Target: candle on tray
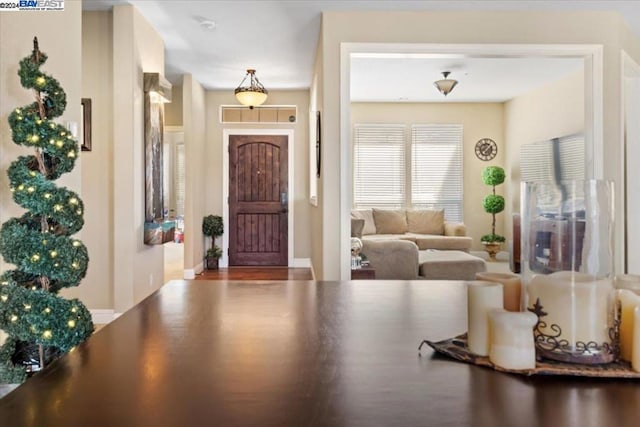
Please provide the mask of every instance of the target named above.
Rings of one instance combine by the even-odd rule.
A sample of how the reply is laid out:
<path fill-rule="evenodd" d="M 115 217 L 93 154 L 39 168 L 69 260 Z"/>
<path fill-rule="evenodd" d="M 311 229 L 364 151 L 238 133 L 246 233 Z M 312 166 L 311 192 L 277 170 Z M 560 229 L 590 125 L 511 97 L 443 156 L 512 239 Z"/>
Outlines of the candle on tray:
<path fill-rule="evenodd" d="M 520 311 L 521 301 L 521 281 L 519 276 L 514 274 L 504 273 L 478 272 L 475 276 L 476 280 L 487 281 L 501 283 L 503 286 L 503 305 L 506 310 L 515 312 Z"/>
<path fill-rule="evenodd" d="M 640 308 L 636 307 L 634 310 L 634 331 L 633 342 L 633 350 L 632 369 L 637 372 L 640 372 Z"/>
<path fill-rule="evenodd" d="M 634 325 L 634 311 L 636 307 L 640 307 L 640 296 L 627 289 L 621 289 L 617 291 L 618 295 L 618 300 L 621 304 L 620 343 L 620 359 L 631 362 L 633 348 L 634 336 L 640 333 L 640 330 L 636 331 Z"/>
<path fill-rule="evenodd" d="M 496 308 L 502 308 L 503 302 L 503 285 L 498 283 L 479 281 L 473 281 L 467 283 L 468 307 L 468 346 L 470 351 L 481 356 L 487 356 L 489 353 L 489 310 Z"/>
<path fill-rule="evenodd" d="M 489 314 L 491 324 L 490 326 L 491 338 L 489 355 L 489 359 L 496 365 L 506 369 L 522 370 L 527 369 L 534 369 L 536 365 L 535 350 L 533 328 L 536 324 L 538 320 L 537 316 L 530 312 L 510 312 L 503 309 L 492 309 Z"/>
<path fill-rule="evenodd" d="M 541 319 L 546 323 L 546 327 L 540 329 L 547 335 L 556 337 L 556 341 L 567 340 L 570 346 L 575 348 L 577 342 L 587 343 L 594 342 L 599 346 L 605 343 L 610 343 L 609 330 L 609 294 L 612 289 L 611 279 L 606 278 L 597 280 L 589 274 L 567 271 L 561 271 L 546 275 L 542 274 L 533 276 L 527 289 L 528 293 L 528 307 L 532 308 L 538 299 L 542 309 L 547 314 Z M 561 330 L 560 334 L 550 326 L 557 325 Z"/>

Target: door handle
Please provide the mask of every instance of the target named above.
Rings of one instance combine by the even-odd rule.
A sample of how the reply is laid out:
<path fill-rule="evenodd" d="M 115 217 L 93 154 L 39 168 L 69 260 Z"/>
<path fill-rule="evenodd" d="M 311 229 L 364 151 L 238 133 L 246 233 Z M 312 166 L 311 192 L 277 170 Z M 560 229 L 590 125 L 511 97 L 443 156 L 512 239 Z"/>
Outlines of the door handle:
<path fill-rule="evenodd" d="M 288 211 L 288 196 L 286 192 L 282 192 L 281 195 L 281 208 L 280 212 L 283 213 L 287 213 Z"/>

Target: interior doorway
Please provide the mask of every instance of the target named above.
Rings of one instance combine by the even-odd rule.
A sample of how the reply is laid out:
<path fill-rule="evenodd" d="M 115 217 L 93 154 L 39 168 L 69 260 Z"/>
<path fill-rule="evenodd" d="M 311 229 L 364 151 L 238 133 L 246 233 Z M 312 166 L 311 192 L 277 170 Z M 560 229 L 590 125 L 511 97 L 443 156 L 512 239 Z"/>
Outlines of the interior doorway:
<path fill-rule="evenodd" d="M 584 64 L 584 100 L 585 172 L 587 178 L 601 179 L 603 175 L 603 125 L 602 121 L 603 77 L 603 55 L 602 46 L 585 44 L 573 45 L 465 44 L 421 44 L 389 43 L 341 43 L 340 78 L 340 222 L 339 251 L 339 277 L 345 281 L 350 275 L 350 211 L 353 201 L 352 176 L 353 172 L 351 138 L 351 76 L 352 58 L 358 55 L 384 55 L 388 54 L 409 55 L 420 55 L 426 58 L 461 58 L 465 57 L 504 58 L 530 57 L 535 58 L 581 58 Z M 616 247 L 621 243 L 616 239 Z"/>

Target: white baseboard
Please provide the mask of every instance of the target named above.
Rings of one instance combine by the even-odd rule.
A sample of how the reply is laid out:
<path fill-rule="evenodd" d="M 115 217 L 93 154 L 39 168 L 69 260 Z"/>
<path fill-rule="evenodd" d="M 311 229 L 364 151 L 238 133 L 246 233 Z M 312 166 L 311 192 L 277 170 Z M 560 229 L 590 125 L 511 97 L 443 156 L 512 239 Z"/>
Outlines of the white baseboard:
<path fill-rule="evenodd" d="M 292 268 L 311 268 L 311 262 L 310 258 L 294 258 L 290 260 L 289 266 Z"/>
<path fill-rule="evenodd" d="M 91 317 L 92 315 L 92 320 L 94 324 L 107 324 L 114 320 L 117 316 L 114 310 L 108 309 L 90 309 Z"/>
<path fill-rule="evenodd" d="M 183 273 L 183 278 L 186 280 L 193 280 L 197 274 L 199 274 L 203 271 L 204 265 L 203 267 L 203 263 L 200 263 L 197 265 L 192 269 L 185 269 Z"/>

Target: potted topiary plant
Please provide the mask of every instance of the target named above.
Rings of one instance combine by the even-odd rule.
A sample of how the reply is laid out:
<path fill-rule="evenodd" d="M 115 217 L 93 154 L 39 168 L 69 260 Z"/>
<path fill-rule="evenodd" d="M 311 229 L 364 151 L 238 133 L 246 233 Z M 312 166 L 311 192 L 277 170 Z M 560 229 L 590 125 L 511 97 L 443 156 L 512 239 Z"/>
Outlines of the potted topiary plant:
<path fill-rule="evenodd" d="M 205 265 L 207 269 L 213 270 L 218 269 L 219 259 L 222 255 L 222 249 L 215 244 L 216 237 L 222 236 L 224 229 L 222 217 L 217 215 L 208 215 L 203 218 L 202 229 L 204 235 L 211 237 L 211 247 L 206 251 L 205 258 Z"/>
<path fill-rule="evenodd" d="M 489 166 L 484 169 L 482 173 L 482 180 L 485 185 L 489 185 L 493 187 L 492 193 L 484 197 L 483 202 L 483 207 L 486 212 L 492 215 L 492 226 L 491 233 L 483 235 L 480 239 L 489 255 L 491 261 L 496 261 L 496 254 L 500 251 L 501 243 L 505 241 L 505 237 L 495 233 L 496 219 L 496 215 L 504 210 L 505 204 L 504 197 L 496 194 L 495 187 L 503 183 L 505 179 L 505 173 L 503 168 L 496 166 Z"/>

